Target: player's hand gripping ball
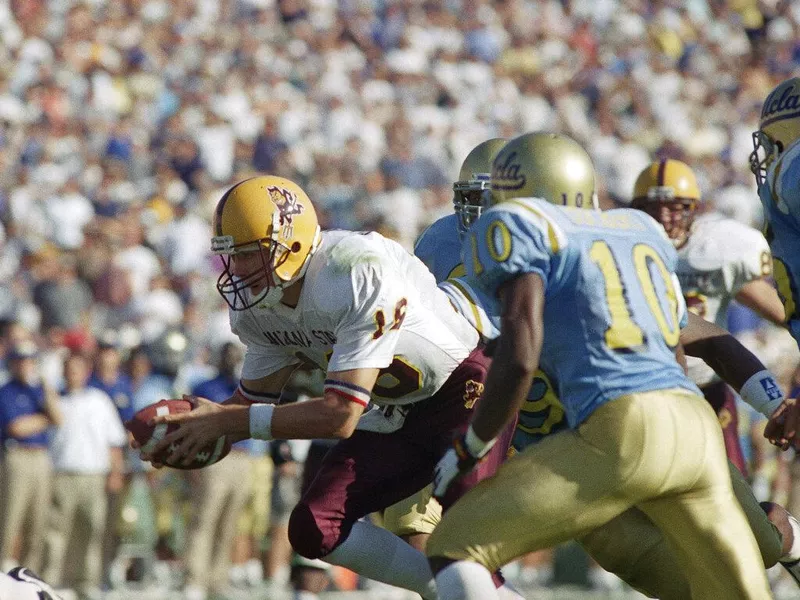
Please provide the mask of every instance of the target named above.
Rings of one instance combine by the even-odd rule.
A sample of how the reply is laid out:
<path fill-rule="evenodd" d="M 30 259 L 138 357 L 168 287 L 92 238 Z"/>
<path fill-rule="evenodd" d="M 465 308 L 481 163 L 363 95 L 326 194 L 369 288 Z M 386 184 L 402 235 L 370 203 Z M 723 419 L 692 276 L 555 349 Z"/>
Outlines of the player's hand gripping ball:
<path fill-rule="evenodd" d="M 177 430 L 180 426 L 176 424 L 150 424 L 150 420 L 157 416 L 188 412 L 193 409 L 192 405 L 188 400 L 170 399 L 157 402 L 138 411 L 125 425 L 127 429 L 133 436 L 142 451 L 146 453 L 151 453 L 156 444 L 168 434 Z M 188 464 L 172 462 L 167 460 L 170 453 L 175 450 L 174 443 L 152 458 L 152 462 L 161 464 L 178 469 L 196 469 L 205 467 L 218 462 L 230 452 L 231 444 L 225 436 L 223 436 L 203 447 Z"/>

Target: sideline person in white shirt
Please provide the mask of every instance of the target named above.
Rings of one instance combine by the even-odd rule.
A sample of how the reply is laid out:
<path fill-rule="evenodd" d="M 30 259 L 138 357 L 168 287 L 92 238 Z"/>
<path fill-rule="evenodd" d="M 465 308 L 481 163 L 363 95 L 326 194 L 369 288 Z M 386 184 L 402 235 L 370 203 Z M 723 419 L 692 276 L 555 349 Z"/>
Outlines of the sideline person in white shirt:
<path fill-rule="evenodd" d="M 112 400 L 104 391 L 86 386 L 91 371 L 88 358 L 80 354 L 72 354 L 64 361 L 65 386 L 61 401 L 63 424 L 52 437 L 49 445 L 55 474 L 49 525 L 45 579 L 58 586 L 64 585 L 65 559 L 78 560 L 85 557 L 85 568 L 82 572 L 83 581 L 77 583 L 84 591 L 99 589 L 101 578 L 101 548 L 106 525 L 108 491 L 118 491 L 123 483 L 123 459 L 122 448 L 127 444 L 127 436 Z M 80 536 L 85 543 L 79 545 L 84 556 L 65 556 L 71 535 Z M 88 530 L 82 531 L 72 528 L 80 516 L 88 525 Z"/>

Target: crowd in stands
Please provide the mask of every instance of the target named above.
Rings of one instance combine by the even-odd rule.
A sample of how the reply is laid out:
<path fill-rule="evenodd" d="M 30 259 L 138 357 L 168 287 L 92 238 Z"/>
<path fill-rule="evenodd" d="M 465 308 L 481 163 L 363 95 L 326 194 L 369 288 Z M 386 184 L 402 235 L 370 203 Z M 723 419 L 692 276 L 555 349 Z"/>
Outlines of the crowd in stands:
<path fill-rule="evenodd" d="M 0 557 L 4 567 L 20 559 L 55 582 L 95 591 L 113 584 L 113 560 L 126 536 L 157 551 L 158 559 L 183 561 L 189 585 L 205 591 L 232 560 L 234 581 L 245 581 L 244 567 L 259 556 L 265 538 L 281 549 L 281 521 L 297 493 L 302 466 L 287 448 L 248 443 L 208 473 L 152 472 L 130 452 L 120 423 L 146 404 L 197 389 L 213 399 L 223 399 L 234 378 L 238 345 L 228 326 L 227 307 L 214 289 L 220 263 L 209 251 L 213 207 L 230 184 L 260 172 L 297 180 L 315 203 L 323 228 L 376 229 L 410 248 L 422 228 L 451 210 L 452 182 L 467 151 L 485 139 L 536 130 L 563 131 L 585 146 L 597 165 L 603 206 L 628 203 L 637 173 L 656 156 L 679 158 L 696 170 L 707 205 L 756 227 L 762 219 L 748 160 L 763 98 L 780 80 L 800 73 L 800 3 L 778 0 L 13 0 L 0 5 L 0 360 L 5 387 L 0 388 L 0 435 L 4 448 L 0 494 L 4 501 Z M 791 384 L 794 349 L 772 330 L 751 322 L 747 339 Z M 268 577 L 282 577 L 291 555 L 285 548 L 267 566 Z M 223 498 L 232 511 L 223 515 L 189 497 Z M 317 382 L 305 375 L 295 383 L 300 393 L 314 393 Z M 95 567 L 68 569 L 80 553 Z M 268 520 L 270 487 L 273 491 L 273 521 Z M 30 468 L 42 476 L 24 478 Z"/>

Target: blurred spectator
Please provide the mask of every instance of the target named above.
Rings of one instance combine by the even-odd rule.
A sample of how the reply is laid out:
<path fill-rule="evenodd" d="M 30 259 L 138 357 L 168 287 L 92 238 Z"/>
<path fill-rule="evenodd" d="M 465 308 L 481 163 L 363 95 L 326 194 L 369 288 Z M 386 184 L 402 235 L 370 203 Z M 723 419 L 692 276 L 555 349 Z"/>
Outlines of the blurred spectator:
<path fill-rule="evenodd" d="M 288 535 L 289 518 L 292 510 L 300 499 L 300 480 L 302 472 L 302 463 L 296 455 L 298 446 L 308 446 L 302 441 L 273 440 L 270 444 L 271 455 L 274 467 L 271 501 L 270 523 L 268 535 L 270 540 L 270 545 L 265 557 L 265 575 L 275 589 L 281 589 L 290 582 L 290 567 L 293 551 Z"/>
<path fill-rule="evenodd" d="M 92 304 L 92 293 L 87 283 L 78 277 L 76 257 L 66 254 L 49 258 L 52 262 L 48 276 L 33 289 L 34 301 L 41 311 L 42 317 L 41 325 L 43 329 L 55 326 L 65 329 L 73 329 L 87 324 L 89 310 Z"/>
<path fill-rule="evenodd" d="M 250 493 L 245 506 L 239 517 L 231 560 L 230 579 L 232 584 L 237 587 L 259 587 L 264 579 L 264 570 L 261 560 L 261 550 L 265 540 L 269 526 L 271 498 L 274 467 L 269 453 L 269 442 L 251 439 L 248 443 L 248 452 L 250 463 L 250 478 L 251 484 Z"/>
<path fill-rule="evenodd" d="M 192 484 L 192 496 L 195 500 L 188 532 L 186 562 L 187 577 L 186 600 L 205 600 L 210 587 L 218 592 L 228 579 L 228 571 L 237 521 L 249 497 L 252 473 L 247 440 L 234 444 L 230 454 L 220 462 L 193 473 Z M 232 397 L 239 383 L 239 371 L 244 354 L 240 344 L 226 343 L 220 347 L 217 363 L 218 373 L 215 378 L 199 383 L 191 393 L 219 403 Z"/>
<path fill-rule="evenodd" d="M 133 392 L 131 379 L 122 369 L 122 356 L 116 332 L 109 331 L 99 340 L 97 351 L 94 358 L 94 367 L 88 382 L 89 386 L 103 391 L 111 398 L 122 422 L 126 422 L 135 414 L 133 402 Z"/>
<path fill-rule="evenodd" d="M 36 369 L 37 349 L 33 342 L 25 341 L 12 345 L 6 356 L 11 380 L 0 388 L 0 437 L 3 441 L 2 500 L 2 524 L 0 540 L 0 559 L 4 572 L 19 563 L 39 571 L 42 565 L 47 513 L 51 489 L 51 462 L 47 450 L 47 430 L 52 426 L 61 426 L 62 418 L 55 392 L 39 384 Z"/>
<path fill-rule="evenodd" d="M 269 116 L 265 118 L 263 129 L 256 139 L 253 150 L 252 165 L 256 170 L 266 173 L 270 173 L 274 172 L 277 164 L 279 155 L 287 151 L 288 147 L 286 143 L 282 140 L 278 132 L 276 119 Z"/>
<path fill-rule="evenodd" d="M 76 583 L 83 594 L 94 594 L 100 589 L 102 562 L 101 550 L 106 526 L 108 492 L 119 492 L 123 484 L 123 462 L 122 447 L 127 444 L 127 437 L 112 401 L 106 393 L 86 385 L 90 375 L 89 359 L 79 354 L 71 354 L 66 360 L 64 367 L 65 387 L 61 403 L 64 421 L 51 440 L 50 449 L 54 471 L 53 492 L 47 542 L 46 580 L 56 585 Z M 77 566 L 77 583 L 64 580 L 68 560 Z M 67 555 L 67 550 L 74 535 L 81 541 L 76 554 Z"/>
<path fill-rule="evenodd" d="M 133 391 L 130 377 L 122 371 L 122 358 L 116 332 L 106 332 L 99 342 L 94 358 L 94 367 L 87 384 L 106 393 L 112 400 L 122 423 L 126 423 L 135 413 L 133 409 Z M 132 474 L 128 466 L 129 461 L 125 461 L 123 469 L 124 485 L 117 491 L 109 491 L 108 498 L 107 523 L 106 533 L 103 543 L 103 574 L 105 580 L 109 574 L 109 567 L 114 558 L 120 540 L 117 529 L 121 515 L 124 495 L 130 483 Z M 127 446 L 123 451 L 124 455 L 134 452 Z"/>

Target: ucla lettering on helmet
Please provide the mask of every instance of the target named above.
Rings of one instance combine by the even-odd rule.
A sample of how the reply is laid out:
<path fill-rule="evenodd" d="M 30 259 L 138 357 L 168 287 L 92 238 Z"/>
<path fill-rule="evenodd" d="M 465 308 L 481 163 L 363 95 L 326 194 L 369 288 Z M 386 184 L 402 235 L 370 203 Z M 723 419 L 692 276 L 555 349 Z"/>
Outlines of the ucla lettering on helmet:
<path fill-rule="evenodd" d="M 588 154 L 579 144 L 566 135 L 538 132 L 521 135 L 507 143 L 496 156 L 492 165 L 491 200 L 493 204 L 523 197 L 541 198 L 553 204 L 591 209 L 597 209 L 597 199 L 594 167 Z"/>

